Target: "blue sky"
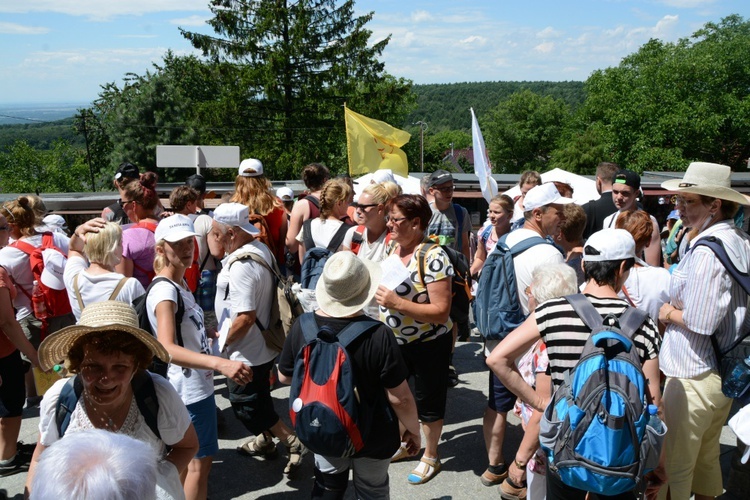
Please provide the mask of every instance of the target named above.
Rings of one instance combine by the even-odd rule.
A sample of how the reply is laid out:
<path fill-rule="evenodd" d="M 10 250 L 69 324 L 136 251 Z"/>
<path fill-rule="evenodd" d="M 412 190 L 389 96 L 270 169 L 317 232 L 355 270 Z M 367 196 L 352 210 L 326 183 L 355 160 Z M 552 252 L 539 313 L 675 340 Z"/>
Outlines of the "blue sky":
<path fill-rule="evenodd" d="M 391 41 L 383 56 L 388 73 L 419 83 L 443 83 L 473 81 L 546 80 L 585 80 L 594 70 L 614 66 L 652 37 L 671 42 L 686 37 L 709 21 L 717 22 L 731 13 L 750 16 L 748 0 L 579 0 L 575 1 L 439 0 L 358 0 L 355 5 L 357 13 L 376 12 L 370 26 L 375 41 L 392 34 Z M 96 98 L 102 84 L 121 81 L 126 72 L 142 74 L 169 49 L 180 55 L 194 51 L 178 30 L 178 26 L 193 31 L 208 31 L 204 21 L 210 17 L 207 0 L 0 0 L 0 103 L 86 103 Z"/>

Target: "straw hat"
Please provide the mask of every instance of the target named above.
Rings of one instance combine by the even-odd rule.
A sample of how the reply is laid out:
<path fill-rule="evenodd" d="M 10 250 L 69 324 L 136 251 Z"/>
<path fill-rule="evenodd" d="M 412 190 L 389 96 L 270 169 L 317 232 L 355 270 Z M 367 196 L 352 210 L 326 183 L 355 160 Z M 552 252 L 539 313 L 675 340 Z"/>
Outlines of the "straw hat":
<path fill-rule="evenodd" d="M 698 162 L 693 162 L 688 167 L 683 178 L 669 180 L 662 183 L 661 187 L 670 191 L 691 193 L 736 202 L 743 205 L 750 205 L 750 201 L 746 196 L 731 188 L 731 171 L 730 167 L 718 164 Z"/>
<path fill-rule="evenodd" d="M 343 251 L 334 254 L 327 260 L 322 274 L 316 285 L 315 293 L 319 308 L 325 313 L 333 317 L 344 317 L 352 315 L 370 303 L 381 281 L 382 272 L 379 264 L 365 259 L 361 259 L 351 252 Z"/>
<path fill-rule="evenodd" d="M 41 368 L 46 371 L 52 369 L 54 365 L 63 362 L 66 358 L 71 347 L 79 337 L 93 333 L 105 331 L 115 331 L 129 334 L 135 337 L 148 347 L 155 356 L 167 363 L 172 359 L 164 347 L 149 333 L 139 328 L 139 321 L 134 308 L 129 304 L 118 301 L 104 301 L 89 305 L 83 309 L 79 322 L 75 325 L 64 328 L 46 337 L 39 347 L 38 354 Z"/>

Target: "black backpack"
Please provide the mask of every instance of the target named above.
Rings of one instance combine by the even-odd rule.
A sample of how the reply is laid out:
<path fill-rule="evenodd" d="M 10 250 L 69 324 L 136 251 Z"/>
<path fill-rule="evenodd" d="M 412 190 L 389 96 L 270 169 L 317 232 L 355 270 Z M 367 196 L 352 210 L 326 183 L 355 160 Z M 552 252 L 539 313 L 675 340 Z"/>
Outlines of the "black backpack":
<path fill-rule="evenodd" d="M 306 250 L 301 267 L 301 275 L 300 284 L 302 289 L 315 289 L 317 282 L 323 271 L 324 266 L 328 258 L 336 252 L 341 245 L 346 235 L 346 233 L 352 226 L 342 223 L 332 238 L 327 247 L 317 247 L 314 242 L 311 229 L 312 219 L 308 219 L 303 223 L 304 233 L 303 240 Z"/>

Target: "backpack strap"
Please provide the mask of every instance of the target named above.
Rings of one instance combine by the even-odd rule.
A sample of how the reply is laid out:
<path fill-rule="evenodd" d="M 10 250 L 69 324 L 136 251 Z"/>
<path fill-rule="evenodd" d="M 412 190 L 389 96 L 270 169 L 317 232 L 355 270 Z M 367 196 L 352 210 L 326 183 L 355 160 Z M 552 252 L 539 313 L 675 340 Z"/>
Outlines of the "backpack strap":
<path fill-rule="evenodd" d="M 576 313 L 584 322 L 589 329 L 593 330 L 603 325 L 603 318 L 593 305 L 584 295 L 580 293 L 566 296 L 565 298 L 571 305 Z M 632 339 L 634 332 L 648 319 L 648 314 L 634 307 L 628 306 L 618 319 L 619 330 L 629 339 Z"/>
<path fill-rule="evenodd" d="M 299 317 L 300 325 L 304 338 L 306 344 L 311 342 L 317 338 L 317 333 L 319 328 L 315 319 L 313 312 L 308 312 L 303 314 Z"/>
<path fill-rule="evenodd" d="M 118 283 L 113 291 L 109 297 L 108 300 L 116 300 L 116 298 L 119 294 L 122 289 L 129 278 L 124 276 Z M 75 278 L 79 277 L 78 276 L 77 274 Z"/>
<path fill-rule="evenodd" d="M 175 339 L 180 347 L 184 347 L 184 344 L 181 329 L 181 325 L 184 315 L 185 310 L 184 306 L 184 302 L 182 298 L 180 288 L 171 280 L 162 276 L 158 276 L 149 285 L 144 294 L 147 295 L 155 284 L 161 281 L 167 281 L 174 287 L 177 293 L 177 310 L 175 316 Z"/>
<path fill-rule="evenodd" d="M 83 389 L 82 383 L 76 374 L 64 384 L 57 401 L 55 417 L 55 421 L 59 438 L 63 437 L 69 425 L 71 416 L 77 404 Z"/>
<path fill-rule="evenodd" d="M 143 228 L 155 233 L 157 226 L 157 224 L 149 222 L 140 221 L 132 226 L 132 227 Z"/>
<path fill-rule="evenodd" d="M 421 244 L 421 246 L 417 255 L 418 269 L 418 277 L 423 287 L 426 289 L 426 285 L 423 278 L 425 270 L 426 255 L 437 243 L 429 241 Z"/>
<path fill-rule="evenodd" d="M 73 281 L 73 290 L 79 305 L 79 310 L 82 312 L 85 306 L 84 305 L 80 292 L 78 284 L 78 280 L 80 273 L 74 276 Z"/>
<path fill-rule="evenodd" d="M 486 243 L 488 240 L 490 236 L 491 232 L 493 228 L 492 224 L 490 224 L 482 231 L 481 236 L 482 243 L 486 245 Z"/>
<path fill-rule="evenodd" d="M 306 251 L 316 246 L 313 239 L 311 230 L 312 218 L 311 218 L 304 221 L 303 224 L 304 233 L 303 234 L 303 242 L 305 246 Z"/>
<path fill-rule="evenodd" d="M 454 212 L 456 216 L 457 222 L 457 249 L 460 253 L 462 248 L 463 228 L 463 215 L 464 215 L 462 207 L 458 203 L 453 203 Z"/>
<path fill-rule="evenodd" d="M 339 227 L 326 248 L 328 250 L 331 252 L 336 252 L 343 242 L 347 232 L 352 226 L 345 223 L 342 223 Z"/>
<path fill-rule="evenodd" d="M 271 253 L 272 260 L 272 264 L 271 266 L 258 254 L 251 252 L 246 252 L 227 263 L 228 269 L 235 262 L 239 260 L 250 260 L 260 265 L 269 271 L 275 278 L 274 286 L 281 280 L 283 280 L 275 257 Z M 256 314 L 255 322 L 261 331 L 266 330 Z M 224 299 L 225 301 L 229 295 L 229 283 L 228 281 Z M 277 299 L 274 293 L 272 296 L 272 307 L 274 301 Z"/>
<path fill-rule="evenodd" d="M 724 246 L 722 241 L 713 236 L 708 236 L 699 239 L 692 246 L 691 251 L 700 246 L 705 246 L 711 249 L 730 275 L 744 290 L 750 296 L 750 275 L 745 271 L 740 271 L 729 256 Z"/>
<path fill-rule="evenodd" d="M 346 348 L 360 336 L 366 332 L 378 327 L 383 323 L 370 319 L 353 322 L 349 324 L 337 334 L 337 339 L 342 346 Z"/>

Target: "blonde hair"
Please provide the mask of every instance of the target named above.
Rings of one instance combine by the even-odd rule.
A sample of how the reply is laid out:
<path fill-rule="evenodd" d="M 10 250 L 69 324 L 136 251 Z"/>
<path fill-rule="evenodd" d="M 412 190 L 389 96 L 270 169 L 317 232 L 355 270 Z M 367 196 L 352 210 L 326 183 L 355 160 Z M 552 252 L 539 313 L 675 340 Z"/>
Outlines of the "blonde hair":
<path fill-rule="evenodd" d="M 111 221 L 106 223 L 98 232 L 91 232 L 86 234 L 86 238 L 84 246 L 84 251 L 90 262 L 101 264 L 108 266 L 114 266 L 120 256 L 115 256 L 115 251 L 122 240 L 122 227 L 116 222 Z"/>
<path fill-rule="evenodd" d="M 8 222 L 15 224 L 20 232 L 24 236 L 33 236 L 36 232 L 35 227 L 41 224 L 41 219 L 34 209 L 31 198 L 23 195 L 14 200 L 10 201 L 3 205 L 2 208 L 6 215 Z"/>
<path fill-rule="evenodd" d="M 349 200 L 352 195 L 352 190 L 347 181 L 341 178 L 335 178 L 326 182 L 322 189 L 320 199 L 320 219 L 327 219 L 331 214 L 335 205 L 337 203 Z"/>
<path fill-rule="evenodd" d="M 235 181 L 235 191 L 229 201 L 243 204 L 249 207 L 251 213 L 256 213 L 265 216 L 281 205 L 280 201 L 271 193 L 272 186 L 270 181 L 264 176 L 259 176 L 249 177 L 238 175 Z"/>
<path fill-rule="evenodd" d="M 363 193 L 369 194 L 374 203 L 383 204 L 387 203 L 387 201 L 403 193 L 399 185 L 391 181 L 386 181 L 381 183 L 371 184 L 367 186 L 363 189 Z"/>
<path fill-rule="evenodd" d="M 165 240 L 160 240 L 156 243 L 155 247 L 154 262 L 153 267 L 155 275 L 156 274 L 160 273 L 168 264 L 165 252 Z"/>

